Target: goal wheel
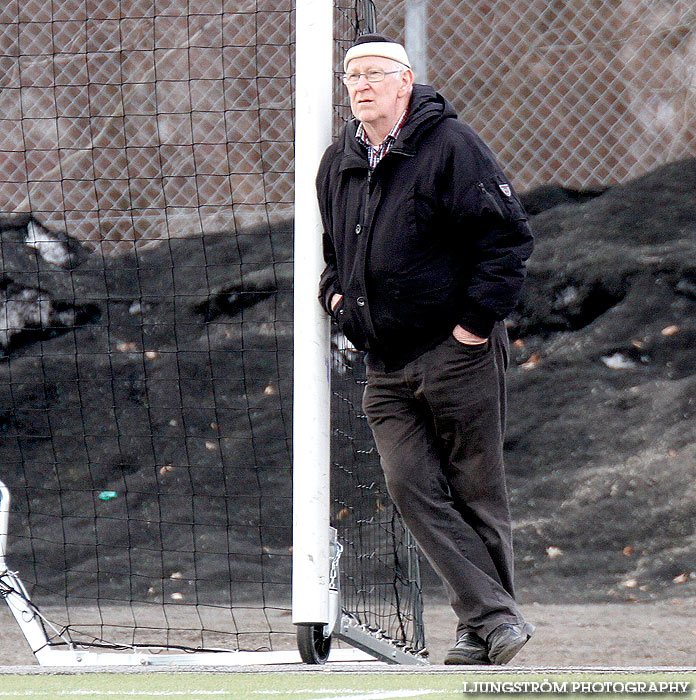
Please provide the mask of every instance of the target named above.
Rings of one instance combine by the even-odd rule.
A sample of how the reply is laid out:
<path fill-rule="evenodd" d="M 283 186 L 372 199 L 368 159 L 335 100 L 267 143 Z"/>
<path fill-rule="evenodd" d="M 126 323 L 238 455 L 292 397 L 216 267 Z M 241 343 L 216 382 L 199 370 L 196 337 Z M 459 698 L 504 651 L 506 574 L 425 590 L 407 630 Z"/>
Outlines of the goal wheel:
<path fill-rule="evenodd" d="M 331 646 L 331 636 L 324 636 L 324 625 L 318 624 L 299 624 L 297 627 L 297 642 L 299 651 L 302 661 L 308 664 L 324 664 L 328 658 Z"/>

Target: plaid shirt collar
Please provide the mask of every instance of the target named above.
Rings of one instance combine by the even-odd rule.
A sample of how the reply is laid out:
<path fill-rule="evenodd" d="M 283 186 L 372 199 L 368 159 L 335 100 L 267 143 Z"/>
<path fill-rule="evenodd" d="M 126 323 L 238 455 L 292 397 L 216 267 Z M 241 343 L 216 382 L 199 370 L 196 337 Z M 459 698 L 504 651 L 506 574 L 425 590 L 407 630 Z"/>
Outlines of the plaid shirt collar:
<path fill-rule="evenodd" d="M 377 146 L 373 146 L 367 137 L 363 124 L 360 123 L 356 132 L 356 139 L 367 148 L 369 166 L 370 170 L 374 170 L 376 166 L 385 155 L 390 151 L 398 137 L 401 130 L 407 118 L 409 111 L 407 107 L 385 138 L 382 143 Z"/>

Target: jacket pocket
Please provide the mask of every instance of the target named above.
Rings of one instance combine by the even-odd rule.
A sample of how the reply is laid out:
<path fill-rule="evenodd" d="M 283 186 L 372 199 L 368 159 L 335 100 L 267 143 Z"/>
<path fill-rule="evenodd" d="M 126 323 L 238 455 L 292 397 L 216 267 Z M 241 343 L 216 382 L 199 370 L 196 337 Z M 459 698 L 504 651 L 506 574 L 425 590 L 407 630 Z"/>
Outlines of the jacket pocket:
<path fill-rule="evenodd" d="M 491 343 L 490 338 L 486 339 L 486 341 L 482 343 L 464 343 L 460 341 L 452 334 L 450 334 L 449 341 L 463 351 L 463 352 L 473 354 L 484 354 L 490 349 Z"/>
<path fill-rule="evenodd" d="M 332 313 L 333 316 L 339 329 L 358 350 L 365 350 L 369 349 L 369 343 L 357 316 L 357 306 L 354 299 L 344 294 L 342 298 L 336 306 Z"/>
<path fill-rule="evenodd" d="M 440 332 L 446 327 L 455 325 L 457 302 L 457 296 L 454 285 L 450 283 L 429 287 L 425 286 L 411 285 L 394 289 L 380 306 L 379 326 L 390 334 L 405 335 L 429 335 Z"/>

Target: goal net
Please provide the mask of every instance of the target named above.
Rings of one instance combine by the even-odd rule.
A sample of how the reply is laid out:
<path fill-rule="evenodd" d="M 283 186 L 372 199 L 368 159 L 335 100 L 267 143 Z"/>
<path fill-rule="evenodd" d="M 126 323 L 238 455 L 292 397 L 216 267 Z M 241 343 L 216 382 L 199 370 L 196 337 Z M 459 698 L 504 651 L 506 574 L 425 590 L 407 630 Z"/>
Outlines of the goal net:
<path fill-rule="evenodd" d="M 51 644 L 104 648 L 276 650 L 295 646 L 290 610 L 292 508 L 291 451 L 292 393 L 293 129 L 294 11 L 290 0 L 166 0 L 6 0 L 0 8 L 0 154 L 3 164 L 0 188 L 0 477 L 12 494 L 7 561 L 47 620 Z M 364 375 L 359 355 L 337 337 L 334 350 L 332 518 L 345 549 L 340 563 L 343 607 L 356 624 L 416 651 L 423 648 L 417 563 L 413 544 L 389 502 L 359 400 Z M 335 6 L 337 55 L 374 19 L 370 3 L 360 0 Z M 337 122 L 345 111 L 337 97 Z"/>

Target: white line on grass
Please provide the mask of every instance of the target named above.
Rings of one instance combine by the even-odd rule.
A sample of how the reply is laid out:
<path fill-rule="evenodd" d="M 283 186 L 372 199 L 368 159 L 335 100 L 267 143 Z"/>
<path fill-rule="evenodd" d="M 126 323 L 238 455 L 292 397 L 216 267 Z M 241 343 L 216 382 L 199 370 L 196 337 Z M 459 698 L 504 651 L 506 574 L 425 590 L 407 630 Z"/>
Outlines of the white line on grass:
<path fill-rule="evenodd" d="M 382 700 L 397 699 L 422 696 L 431 694 L 437 691 L 429 690 L 409 690 L 403 689 L 401 690 L 377 691 L 360 692 L 360 694 L 352 695 L 334 695 L 318 698 L 315 700 Z M 334 689 L 333 693 L 337 692 Z"/>
<path fill-rule="evenodd" d="M 123 690 L 118 691 L 91 689 L 75 689 L 73 690 L 56 690 L 51 693 L 57 697 L 78 696 L 83 697 L 122 696 L 163 697 L 176 696 L 185 696 L 187 697 L 195 695 L 204 696 L 219 696 L 230 695 L 230 689 L 220 690 L 156 691 Z M 24 697 L 29 698 L 37 696 L 45 696 L 46 692 L 42 690 L 36 690 L 14 691 L 0 691 L 0 698 L 5 697 Z"/>
<path fill-rule="evenodd" d="M 349 700 L 358 697 L 362 700 L 387 700 L 393 695 L 374 695 L 380 693 L 387 693 L 394 694 L 393 697 L 414 697 L 428 693 L 443 692 L 442 690 L 425 689 L 413 690 L 390 690 L 386 691 L 378 690 L 367 691 L 359 689 L 341 688 L 341 692 L 355 694 L 350 696 L 341 695 L 339 700 Z M 330 688 L 310 689 L 283 690 L 256 690 L 250 691 L 254 694 L 260 695 L 325 694 L 329 693 L 328 700 L 336 700 L 337 688 Z M 327 698 L 316 698 L 313 700 L 327 700 Z"/>

